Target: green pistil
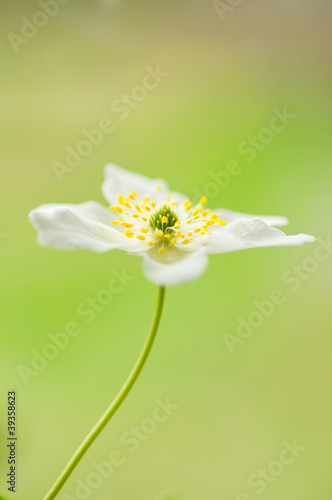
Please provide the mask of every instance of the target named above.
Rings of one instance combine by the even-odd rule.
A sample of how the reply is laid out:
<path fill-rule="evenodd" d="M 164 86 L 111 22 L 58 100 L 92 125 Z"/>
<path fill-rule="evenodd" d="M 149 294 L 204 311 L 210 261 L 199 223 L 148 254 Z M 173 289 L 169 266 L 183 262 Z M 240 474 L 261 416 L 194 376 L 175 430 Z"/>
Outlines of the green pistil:
<path fill-rule="evenodd" d="M 149 220 L 149 224 L 152 229 L 158 229 L 164 232 L 168 229 L 174 229 L 174 225 L 178 220 L 177 216 L 169 205 L 165 204 L 159 210 L 152 214 Z M 167 217 L 167 222 L 162 221 L 163 217 Z"/>

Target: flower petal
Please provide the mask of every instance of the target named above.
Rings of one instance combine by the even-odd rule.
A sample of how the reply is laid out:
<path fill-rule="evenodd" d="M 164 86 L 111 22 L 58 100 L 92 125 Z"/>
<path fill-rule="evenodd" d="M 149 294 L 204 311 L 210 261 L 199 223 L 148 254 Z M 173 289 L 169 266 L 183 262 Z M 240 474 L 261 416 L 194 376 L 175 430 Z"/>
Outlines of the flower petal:
<path fill-rule="evenodd" d="M 152 282 L 160 286 L 173 286 L 178 285 L 195 280 L 204 272 L 208 264 L 208 257 L 203 253 L 193 253 L 171 264 L 162 263 L 150 258 L 145 253 L 144 260 L 144 271 L 147 278 Z"/>
<path fill-rule="evenodd" d="M 223 253 L 252 248 L 258 247 L 279 246 L 285 246 L 300 245 L 306 242 L 311 242 L 316 241 L 314 237 L 304 234 L 288 236 L 278 229 L 271 227 L 261 220 L 257 218 L 256 219 L 240 220 L 225 226 L 219 231 L 214 233 L 206 238 L 206 251 L 210 254 Z"/>
<path fill-rule="evenodd" d="M 114 213 L 108 208 L 94 201 L 90 201 L 80 204 L 49 204 L 41 205 L 38 209 L 43 209 L 43 213 L 47 211 L 52 212 L 56 209 L 62 207 L 66 207 L 74 211 L 76 215 L 82 218 L 90 220 L 99 222 L 107 225 L 111 225 L 112 221 L 118 218 L 118 214 Z"/>
<path fill-rule="evenodd" d="M 128 238 L 118 231 L 109 225 L 112 219 L 111 211 L 95 202 L 89 202 L 79 205 L 69 205 L 55 204 L 43 205 L 32 211 L 29 215 L 32 225 L 38 230 L 38 242 L 43 246 L 52 247 L 60 249 L 88 249 L 97 252 L 104 252 L 113 249 L 120 249 L 132 252 L 141 252 L 145 250 L 144 245 L 140 242 Z"/>
<path fill-rule="evenodd" d="M 258 218 L 270 226 L 276 227 L 280 227 L 288 224 L 289 220 L 285 217 L 281 216 L 263 216 L 241 213 L 240 213 L 224 209 L 218 209 L 213 211 L 218 214 L 220 218 L 228 223 L 231 223 L 237 220 L 244 220 Z"/>
<path fill-rule="evenodd" d="M 108 164 L 105 168 L 105 180 L 102 187 L 103 194 L 110 204 L 114 204 L 117 203 L 119 193 L 126 196 L 134 190 L 141 197 L 147 195 L 151 195 L 157 202 L 167 196 L 168 190 L 168 185 L 164 180 L 158 179 L 152 180 L 144 176 L 119 167 L 113 164 Z"/>

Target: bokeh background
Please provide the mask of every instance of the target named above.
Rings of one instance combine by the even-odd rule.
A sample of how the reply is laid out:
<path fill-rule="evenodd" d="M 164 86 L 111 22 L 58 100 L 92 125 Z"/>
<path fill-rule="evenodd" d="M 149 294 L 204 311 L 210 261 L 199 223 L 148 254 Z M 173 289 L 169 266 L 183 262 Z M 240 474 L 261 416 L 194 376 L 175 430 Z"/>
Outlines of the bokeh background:
<path fill-rule="evenodd" d="M 64 252 L 38 247 L 27 213 L 41 203 L 98 201 L 107 205 L 101 193 L 104 165 L 110 161 L 152 177 L 165 177 L 173 188 L 193 197 L 197 189 L 210 195 L 210 206 L 252 213 L 287 215 L 291 221 L 286 230 L 290 235 L 305 232 L 327 240 L 331 235 L 331 3 L 327 0 L 289 0 L 234 2 L 224 16 L 212 1 L 74 0 L 60 6 L 58 14 L 15 52 L 8 33 L 20 34 L 26 17 L 30 22 L 41 8 L 37 1 L 20 0 L 1 5 L 1 206 L 1 388 L 0 491 L 5 499 L 30 500 L 42 499 L 76 448 L 118 391 L 139 354 L 154 311 L 157 289 L 143 277 L 140 259 L 115 251 L 102 255 L 82 251 Z M 330 467 L 332 443 L 331 362 L 331 255 L 303 278 L 295 292 L 285 281 L 285 273 L 294 266 L 304 267 L 316 249 L 317 243 L 301 247 L 260 249 L 211 257 L 208 271 L 198 282 L 167 290 L 165 310 L 156 345 L 135 389 L 64 487 L 59 499 L 183 500 L 330 499 L 332 494 Z M 83 129 L 92 130 L 106 117 L 113 121 L 114 131 L 59 182 L 54 170 L 54 162 L 65 163 L 66 147 L 75 148 L 83 138 Z M 245 320 L 255 309 L 253 302 L 266 300 L 274 289 L 282 290 L 287 299 L 231 353 L 225 341 L 225 332 L 235 335 L 239 316 Z M 17 494 L 6 490 L 6 394 L 15 388 L 18 395 L 18 447 Z M 49 334 L 62 332 L 68 322 L 76 322 L 82 332 L 43 369 L 23 381 L 18 366 L 31 367 L 33 349 L 40 353 L 50 341 Z M 121 441 L 122 435 L 152 416 L 157 399 L 168 399 L 179 408 L 132 452 Z M 268 126 L 275 109 L 286 109 L 296 117 L 249 162 L 238 146 Z M 247 483 L 249 477 L 278 458 L 285 440 L 307 448 L 259 493 Z M 123 119 L 110 106 L 141 84 L 147 67 L 156 68 L 170 74 Z M 124 272 L 134 278 L 97 311 L 91 324 L 77 314 L 77 307 L 105 289 L 114 272 Z M 123 452 L 124 463 L 96 489 L 80 497 L 75 488 L 94 471 L 93 462 L 103 462 L 114 449 Z M 212 191 L 211 172 L 223 172 L 231 160 L 238 161 L 242 173 L 231 177 L 225 187 Z"/>

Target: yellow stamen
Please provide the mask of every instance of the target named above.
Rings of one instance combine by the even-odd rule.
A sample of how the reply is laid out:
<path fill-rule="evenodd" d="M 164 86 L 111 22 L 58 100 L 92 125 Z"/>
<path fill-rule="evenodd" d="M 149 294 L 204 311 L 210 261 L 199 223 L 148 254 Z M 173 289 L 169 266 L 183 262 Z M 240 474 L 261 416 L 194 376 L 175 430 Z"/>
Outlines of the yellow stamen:
<path fill-rule="evenodd" d="M 171 242 L 172 242 L 173 246 L 177 241 L 177 239 L 175 238 L 173 238 Z"/>
<path fill-rule="evenodd" d="M 195 233 L 199 233 L 201 230 L 201 228 L 197 228 L 194 230 Z"/>
<path fill-rule="evenodd" d="M 203 196 L 200 201 L 200 202 L 203 206 L 207 201 L 207 197 L 205 196 Z"/>
<path fill-rule="evenodd" d="M 144 234 L 148 233 L 149 229 L 148 227 L 144 228 L 141 228 L 141 232 L 146 233 Z"/>
<path fill-rule="evenodd" d="M 163 216 L 161 220 L 163 224 L 164 223 L 167 223 L 168 221 L 168 217 L 164 216 Z"/>
<path fill-rule="evenodd" d="M 188 211 L 192 208 L 192 204 L 191 204 L 190 200 L 188 200 L 184 202 L 184 207 L 186 211 Z"/>
<path fill-rule="evenodd" d="M 181 243 L 185 245 L 185 244 L 189 244 L 190 242 L 190 240 L 189 239 L 186 239 Z"/>
<path fill-rule="evenodd" d="M 121 223 L 117 220 L 113 220 L 115 221 L 112 221 L 112 225 L 118 225 Z"/>
<path fill-rule="evenodd" d="M 143 213 L 139 205 L 137 204 L 135 204 L 135 208 L 138 212 Z"/>
<path fill-rule="evenodd" d="M 160 248 L 159 251 L 160 254 L 162 255 L 164 252 L 164 248 Z"/>
<path fill-rule="evenodd" d="M 118 213 L 123 213 L 123 209 L 121 207 L 117 206 L 114 206 L 110 207 L 111 210 Z"/>
<path fill-rule="evenodd" d="M 139 218 L 139 215 L 137 214 L 133 214 L 132 217 L 135 218 Z"/>
<path fill-rule="evenodd" d="M 132 208 L 132 207 L 126 198 L 124 198 L 121 194 L 118 196 L 118 200 L 120 204 L 127 207 L 128 208 Z"/>
<path fill-rule="evenodd" d="M 152 240 L 152 241 L 149 242 L 149 246 L 151 246 L 151 247 L 156 245 L 158 243 L 156 242 Z"/>
<path fill-rule="evenodd" d="M 156 202 L 155 201 L 151 201 L 151 205 L 154 209 L 156 206 Z"/>
<path fill-rule="evenodd" d="M 146 204 L 145 209 L 146 211 L 150 212 L 151 210 L 149 206 L 147 205 Z"/>
<path fill-rule="evenodd" d="M 136 235 L 137 239 L 144 241 L 145 240 L 145 236 L 141 235 L 137 235 L 137 237 Z"/>
<path fill-rule="evenodd" d="M 134 236 L 134 232 L 129 230 L 128 230 L 126 231 L 125 232 L 125 236 L 130 237 L 128 238 L 132 238 Z"/>
<path fill-rule="evenodd" d="M 217 220 L 219 218 L 218 214 L 211 214 L 210 217 L 210 219 Z"/>
<path fill-rule="evenodd" d="M 178 221 L 174 224 L 174 228 L 178 228 L 181 224 L 181 223 L 182 222 Z"/>
<path fill-rule="evenodd" d="M 187 236 L 189 237 L 192 236 L 193 233 L 192 232 L 188 232 Z"/>

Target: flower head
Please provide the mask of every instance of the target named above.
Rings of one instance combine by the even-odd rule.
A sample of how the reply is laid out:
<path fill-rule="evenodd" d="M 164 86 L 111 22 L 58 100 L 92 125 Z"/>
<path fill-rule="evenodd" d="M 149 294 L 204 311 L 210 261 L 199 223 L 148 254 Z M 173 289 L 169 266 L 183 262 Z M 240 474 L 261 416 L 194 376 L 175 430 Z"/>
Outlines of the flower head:
<path fill-rule="evenodd" d="M 296 245 L 316 240 L 311 236 L 301 234 L 294 236 L 289 236 L 272 226 L 281 226 L 289 222 L 284 217 L 258 216 L 237 213 L 222 209 L 211 211 L 207 206 L 207 200 L 204 196 L 195 206 L 180 193 L 170 192 L 164 180 L 151 180 L 141 175 L 130 172 L 114 165 L 107 165 L 105 172 L 105 179 L 102 189 L 105 197 L 111 205 L 108 209 L 94 202 L 89 202 L 77 205 L 62 205 L 58 204 L 42 205 L 30 213 L 30 220 L 39 233 L 39 244 L 46 246 L 64 249 L 77 249 L 84 248 L 97 252 L 103 252 L 114 249 L 120 249 L 143 257 L 145 274 L 153 283 L 166 286 L 178 284 L 195 279 L 202 274 L 208 263 L 207 254 L 222 253 L 257 247 Z"/>

